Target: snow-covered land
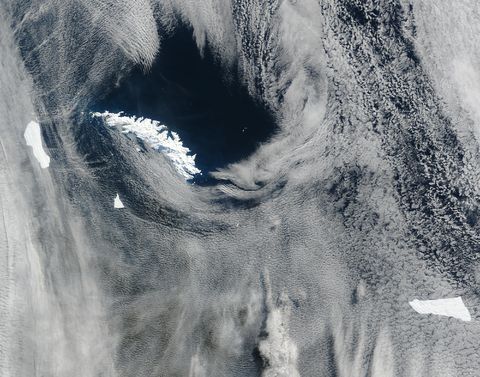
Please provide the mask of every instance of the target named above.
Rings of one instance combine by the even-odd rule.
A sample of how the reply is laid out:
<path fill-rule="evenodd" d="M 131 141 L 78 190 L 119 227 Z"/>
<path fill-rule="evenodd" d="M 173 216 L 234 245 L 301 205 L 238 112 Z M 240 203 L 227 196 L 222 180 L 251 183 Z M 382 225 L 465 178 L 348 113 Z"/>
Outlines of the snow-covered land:
<path fill-rule="evenodd" d="M 24 133 L 24 137 L 27 145 L 32 147 L 34 157 L 35 157 L 40 164 L 41 168 L 45 168 L 49 167 L 50 162 L 50 158 L 44 150 L 42 144 L 42 140 L 40 126 L 37 122 L 31 120 L 28 124 Z"/>
<path fill-rule="evenodd" d="M 432 300 L 421 300 L 415 299 L 409 302 L 410 306 L 417 312 L 421 314 L 432 314 L 453 317 L 465 321 L 471 321 L 471 317 L 469 312 L 463 302 L 462 297 L 454 297 L 456 298 L 451 298 Z"/>
<path fill-rule="evenodd" d="M 113 113 L 106 111 L 102 113 L 98 112 L 91 113 L 93 117 L 101 118 L 107 126 L 118 128 L 124 133 L 131 133 L 146 143 L 152 148 L 166 155 L 172 163 L 177 172 L 182 175 L 185 179 L 192 179 L 194 175 L 202 172 L 195 166 L 195 155 L 190 155 L 190 149 L 184 146 L 177 133 L 169 131 L 166 126 L 155 120 L 141 117 L 129 116 L 125 116 L 122 112 L 118 113 Z"/>

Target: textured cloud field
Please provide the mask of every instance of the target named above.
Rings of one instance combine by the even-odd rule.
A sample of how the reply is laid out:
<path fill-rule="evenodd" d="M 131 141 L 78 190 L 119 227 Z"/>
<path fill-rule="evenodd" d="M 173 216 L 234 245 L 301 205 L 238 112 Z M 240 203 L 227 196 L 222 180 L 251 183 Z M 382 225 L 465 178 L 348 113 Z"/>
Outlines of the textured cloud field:
<path fill-rule="evenodd" d="M 479 290 L 480 110 L 479 36 L 480 5 L 474 1 L 447 2 L 430 0 L 80 0 L 5 0 L 0 3 L 0 315 L 0 376 L 124 377 L 129 376 L 250 376 L 277 377 L 316 376 L 357 377 L 478 376 L 480 368 Z M 178 35 L 191 35 L 197 56 L 220 78 L 203 89 L 176 82 L 162 70 L 148 88 L 174 108 L 177 100 L 188 105 L 165 112 L 170 122 L 130 111 L 146 109 L 141 91 L 147 88 L 128 79 L 139 73 L 149 80 L 166 51 Z M 230 130 L 220 107 L 236 109 L 230 127 L 237 150 L 246 139 L 250 144 L 240 159 L 208 159 L 208 146 L 223 140 L 214 128 L 186 130 L 171 120 L 192 124 L 201 119 L 220 119 L 222 128 Z M 126 82 L 138 100 L 125 115 L 98 105 L 115 92 L 122 96 Z M 209 95 L 226 102 L 209 108 L 207 117 L 194 105 Z M 221 161 L 225 162 L 207 172 L 197 161 Z M 256 123 L 247 116 L 258 112 L 264 119 Z M 182 63 L 182 69 L 198 63 L 193 58 Z M 192 113 L 181 115 L 193 100 Z M 212 77 L 207 69 L 201 85 Z"/>

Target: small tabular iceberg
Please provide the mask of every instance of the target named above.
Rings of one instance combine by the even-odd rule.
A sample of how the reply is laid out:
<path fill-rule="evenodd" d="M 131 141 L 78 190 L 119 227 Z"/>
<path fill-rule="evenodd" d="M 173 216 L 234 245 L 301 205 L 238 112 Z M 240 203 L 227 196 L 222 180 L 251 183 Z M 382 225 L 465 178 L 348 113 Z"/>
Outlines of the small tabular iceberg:
<path fill-rule="evenodd" d="M 122 201 L 121 200 L 118 193 L 117 194 L 114 200 L 114 208 L 119 209 L 125 208 Z"/>

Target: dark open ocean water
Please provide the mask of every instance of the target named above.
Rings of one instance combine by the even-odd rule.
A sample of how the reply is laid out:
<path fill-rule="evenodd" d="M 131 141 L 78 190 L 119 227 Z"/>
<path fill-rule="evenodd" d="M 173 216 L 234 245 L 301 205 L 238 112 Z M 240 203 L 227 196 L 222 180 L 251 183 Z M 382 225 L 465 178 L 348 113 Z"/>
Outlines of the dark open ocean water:
<path fill-rule="evenodd" d="M 258 148 L 259 144 L 268 140 L 275 133 L 276 125 L 274 117 L 263 104 L 253 98 L 248 92 L 246 86 L 237 74 L 238 66 L 232 66 L 228 72 L 218 64 L 207 44 L 202 54 L 198 49 L 193 37 L 192 28 L 179 26 L 162 41 L 162 47 L 152 67 L 146 69 L 136 68 L 120 80 L 119 85 L 105 90 L 108 94 L 92 106 L 92 110 L 98 111 L 123 112 L 128 115 L 140 116 L 160 121 L 172 131 L 177 132 L 184 143 L 196 157 L 196 165 L 204 174 L 195 178 L 195 183 L 204 183 L 213 182 L 206 173 L 246 158 Z"/>

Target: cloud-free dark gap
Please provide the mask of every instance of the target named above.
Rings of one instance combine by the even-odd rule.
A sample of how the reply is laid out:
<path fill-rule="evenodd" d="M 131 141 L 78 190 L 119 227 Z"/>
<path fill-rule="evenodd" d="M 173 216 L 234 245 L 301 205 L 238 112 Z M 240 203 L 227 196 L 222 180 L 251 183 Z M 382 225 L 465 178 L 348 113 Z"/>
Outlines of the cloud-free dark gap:
<path fill-rule="evenodd" d="M 236 73 L 226 79 L 226 72 L 215 60 L 208 46 L 205 49 L 202 57 L 193 38 L 191 28 L 181 27 L 163 41 L 161 50 L 153 66 L 146 72 L 139 68 L 134 69 L 116 88 L 95 106 L 97 110 L 122 111 L 130 115 L 142 116 L 157 120 L 168 126 L 170 130 L 177 132 L 186 145 L 197 155 L 197 166 L 205 173 L 247 157 L 253 153 L 260 143 L 266 141 L 273 133 L 275 129 L 274 118 L 265 108 L 249 95 Z M 209 179 L 197 177 L 197 183 L 206 182 Z"/>

